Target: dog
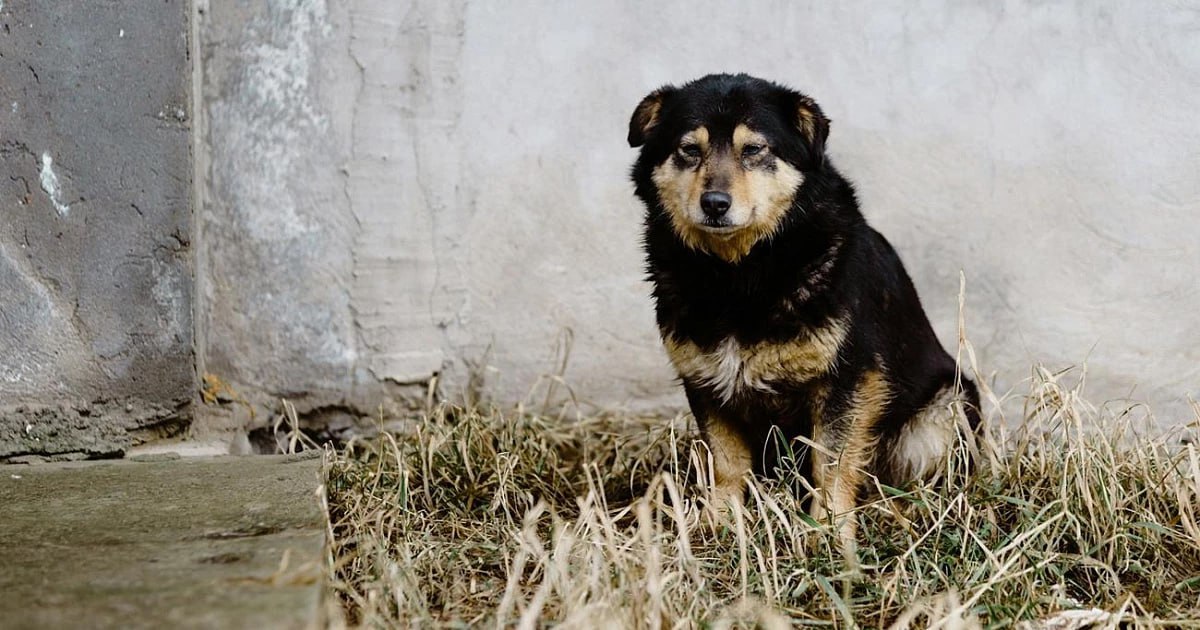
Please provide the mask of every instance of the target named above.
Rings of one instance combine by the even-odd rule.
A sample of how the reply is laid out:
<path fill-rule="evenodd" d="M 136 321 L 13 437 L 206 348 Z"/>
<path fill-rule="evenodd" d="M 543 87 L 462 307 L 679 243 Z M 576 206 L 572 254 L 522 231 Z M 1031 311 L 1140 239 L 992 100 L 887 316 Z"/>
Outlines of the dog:
<path fill-rule="evenodd" d="M 644 247 L 659 331 L 711 456 L 712 497 L 716 502 L 743 501 L 747 474 L 773 475 L 791 448 L 777 445 L 801 439 L 800 455 L 789 455 L 815 489 L 808 510 L 817 521 L 835 524 L 843 544 L 854 545 L 857 519 L 852 516 L 871 475 L 891 487 L 937 478 L 950 450 L 973 443 L 980 422 L 978 390 L 940 344 L 896 251 L 862 216 L 852 184 L 834 168 L 824 150 L 831 123 L 810 97 L 774 83 L 746 75 L 719 74 L 656 90 L 639 102 L 629 123 L 628 143 L 641 150 L 631 172 L 636 196 L 645 204 Z"/>

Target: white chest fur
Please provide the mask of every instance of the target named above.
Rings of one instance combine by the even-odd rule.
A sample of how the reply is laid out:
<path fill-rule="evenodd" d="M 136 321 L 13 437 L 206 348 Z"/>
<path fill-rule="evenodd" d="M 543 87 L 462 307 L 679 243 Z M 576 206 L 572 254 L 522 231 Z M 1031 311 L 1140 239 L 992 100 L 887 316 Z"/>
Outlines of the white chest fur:
<path fill-rule="evenodd" d="M 733 336 L 727 337 L 711 349 L 703 349 L 690 341 L 680 341 L 669 335 L 664 340 L 668 354 L 680 375 L 691 382 L 712 389 L 722 401 L 728 403 L 737 395 L 752 391 L 771 393 L 775 391 L 774 384 L 782 382 L 805 382 L 827 373 L 832 367 L 846 332 L 844 322 L 834 319 L 824 326 L 784 342 L 760 342 L 748 345 L 741 344 Z"/>
<path fill-rule="evenodd" d="M 705 386 L 712 388 L 724 402 L 728 402 L 743 389 L 753 389 L 765 392 L 774 392 L 771 386 L 763 380 L 761 374 L 757 374 L 746 365 L 753 358 L 747 350 L 732 337 L 728 337 L 711 352 L 697 354 L 692 360 L 676 366 L 680 373 L 690 377 Z"/>

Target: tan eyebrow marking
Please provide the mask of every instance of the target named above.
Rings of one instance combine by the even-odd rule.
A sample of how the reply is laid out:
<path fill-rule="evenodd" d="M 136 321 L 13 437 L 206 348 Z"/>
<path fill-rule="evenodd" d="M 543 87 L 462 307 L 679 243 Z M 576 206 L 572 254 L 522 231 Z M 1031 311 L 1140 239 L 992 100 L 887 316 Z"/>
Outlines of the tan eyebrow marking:
<path fill-rule="evenodd" d="M 692 143 L 697 144 L 702 151 L 707 151 L 710 139 L 708 131 L 706 127 L 701 126 L 683 135 L 680 140 L 681 145 Z"/>
<path fill-rule="evenodd" d="M 748 144 L 756 144 L 766 146 L 768 145 L 767 138 L 762 134 L 752 130 L 744 124 L 740 124 L 735 129 L 733 135 L 733 142 L 735 150 L 740 153 L 741 149 Z"/>

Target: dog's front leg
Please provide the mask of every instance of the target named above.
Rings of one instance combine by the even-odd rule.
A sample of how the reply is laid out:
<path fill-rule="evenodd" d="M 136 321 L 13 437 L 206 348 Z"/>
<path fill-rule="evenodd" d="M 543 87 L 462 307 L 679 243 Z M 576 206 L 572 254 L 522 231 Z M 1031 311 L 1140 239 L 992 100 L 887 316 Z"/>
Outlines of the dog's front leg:
<path fill-rule="evenodd" d="M 815 449 L 812 455 L 813 480 L 816 486 L 816 493 L 812 500 L 811 516 L 821 524 L 834 524 L 844 553 L 854 550 L 857 527 L 857 518 L 853 511 L 856 506 L 859 492 L 866 475 L 865 471 L 870 462 L 869 453 L 862 443 L 857 443 L 850 437 L 855 431 L 849 426 L 827 426 L 817 425 L 813 441 L 821 448 Z M 856 418 L 846 418 L 844 422 L 851 425 L 856 423 Z"/>
<path fill-rule="evenodd" d="M 707 477 L 700 480 L 703 485 L 708 486 L 710 503 L 714 508 L 723 509 L 729 507 L 729 501 L 741 502 L 745 495 L 745 480 L 753 468 L 752 452 L 743 432 L 738 428 L 736 416 L 732 417 L 717 401 L 701 389 L 685 382 L 685 393 L 711 458 L 711 468 Z"/>
<path fill-rule="evenodd" d="M 886 380 L 880 370 L 872 369 L 862 375 L 846 408 L 830 418 L 817 420 L 814 427 L 814 441 L 817 446 L 812 455 L 813 477 L 817 490 L 812 506 L 811 515 L 820 523 L 831 523 L 836 526 L 843 552 L 849 559 L 854 556 L 858 517 L 853 513 L 861 490 L 874 461 L 876 442 L 876 426 L 885 408 L 889 394 Z"/>
<path fill-rule="evenodd" d="M 718 413 L 709 412 L 699 421 L 704 439 L 712 458 L 712 481 L 711 496 L 713 505 L 719 508 L 726 508 L 731 501 L 740 503 L 744 499 L 745 485 L 748 474 L 752 472 L 753 461 L 750 449 L 743 435 L 725 418 Z"/>

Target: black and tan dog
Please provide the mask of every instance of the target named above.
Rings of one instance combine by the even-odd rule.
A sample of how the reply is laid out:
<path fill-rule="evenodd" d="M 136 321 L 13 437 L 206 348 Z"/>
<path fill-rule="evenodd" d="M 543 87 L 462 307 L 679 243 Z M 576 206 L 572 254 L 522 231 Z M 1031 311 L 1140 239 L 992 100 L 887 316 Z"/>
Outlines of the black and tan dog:
<path fill-rule="evenodd" d="M 935 476 L 951 448 L 972 442 L 978 419 L 978 393 L 938 342 L 911 281 L 892 247 L 861 216 L 852 185 L 833 168 L 823 151 L 830 124 L 812 99 L 776 84 L 745 75 L 711 75 L 679 87 L 664 87 L 650 94 L 637 107 L 630 123 L 628 143 L 642 149 L 632 172 L 637 195 L 646 205 L 644 242 L 661 335 L 712 456 L 716 499 L 742 498 L 746 473 L 771 474 L 780 460 L 772 436 L 807 437 L 816 446 L 801 465 L 819 490 L 809 511 L 825 522 L 854 508 L 870 474 L 893 486 Z M 853 544 L 856 519 L 839 519 L 842 541 Z"/>

